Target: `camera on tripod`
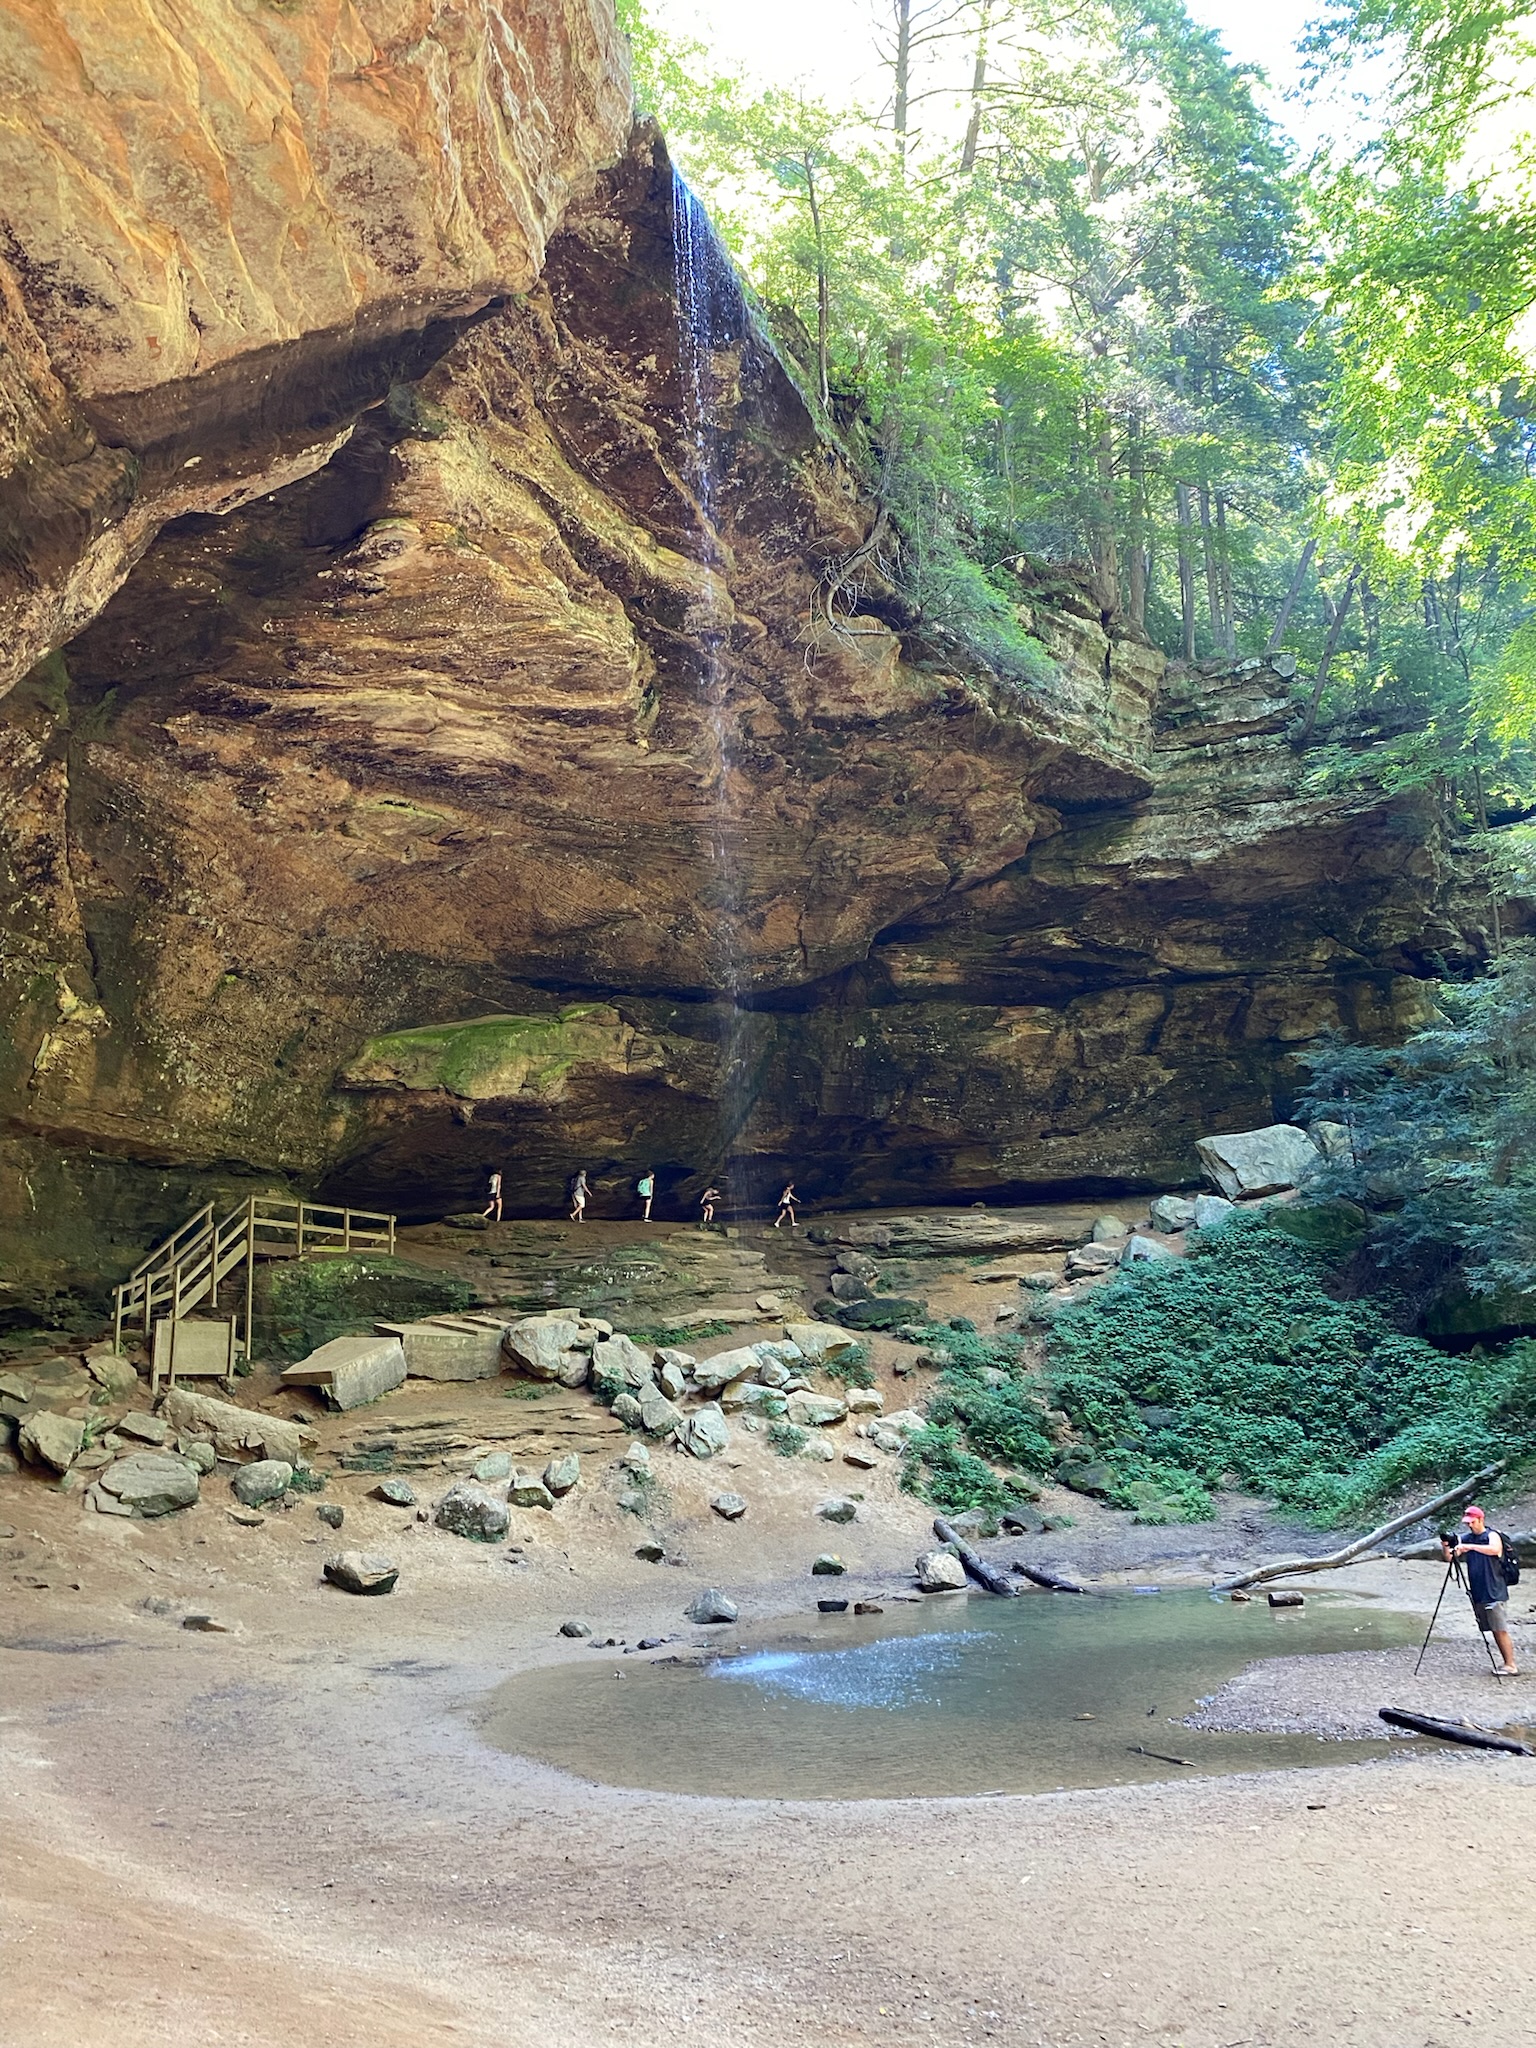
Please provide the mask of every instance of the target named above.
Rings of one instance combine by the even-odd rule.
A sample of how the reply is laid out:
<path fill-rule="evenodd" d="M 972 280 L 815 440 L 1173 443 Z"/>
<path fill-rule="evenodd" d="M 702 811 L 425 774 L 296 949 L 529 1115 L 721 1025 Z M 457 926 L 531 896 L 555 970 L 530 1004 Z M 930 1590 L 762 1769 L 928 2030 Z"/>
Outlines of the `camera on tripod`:
<path fill-rule="evenodd" d="M 1461 1531 L 1453 1529 L 1442 1529 L 1437 1532 L 1440 1541 L 1445 1545 L 1455 1548 L 1461 1540 Z"/>

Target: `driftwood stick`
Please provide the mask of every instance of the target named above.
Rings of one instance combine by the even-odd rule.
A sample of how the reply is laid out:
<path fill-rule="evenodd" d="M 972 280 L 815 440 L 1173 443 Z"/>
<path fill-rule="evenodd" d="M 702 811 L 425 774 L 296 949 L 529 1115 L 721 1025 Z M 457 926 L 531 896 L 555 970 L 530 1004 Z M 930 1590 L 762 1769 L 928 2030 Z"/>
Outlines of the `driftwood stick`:
<path fill-rule="evenodd" d="M 968 1574 L 990 1592 L 1001 1597 L 1017 1597 L 1019 1589 L 1011 1583 L 1005 1574 L 986 1563 L 976 1551 L 959 1538 L 952 1526 L 942 1517 L 936 1517 L 933 1524 L 934 1533 L 941 1543 L 954 1549 Z"/>
<path fill-rule="evenodd" d="M 1128 1746 L 1128 1753 L 1143 1756 L 1167 1763 L 1184 1767 L 1194 1767 L 1193 1760 L 1181 1758 L 1165 1753 L 1157 1752 L 1139 1744 Z"/>
<path fill-rule="evenodd" d="M 1338 1551 L 1321 1557 L 1293 1559 L 1267 1565 L 1233 1578 L 1215 1583 L 1215 1591 L 1238 1591 L 1280 1577 L 1321 1572 L 1359 1561 L 1364 1553 L 1376 1549 L 1389 1538 L 1418 1521 L 1462 1501 L 1499 1476 L 1506 1467 L 1502 1459 L 1486 1467 L 1450 1489 L 1400 1515 Z"/>
<path fill-rule="evenodd" d="M 1037 1567 L 1015 1560 L 1012 1570 L 1032 1583 L 1053 1592 L 1087 1595 L 1090 1589 Z"/>
<path fill-rule="evenodd" d="M 1489 1732 L 1463 1722 L 1455 1722 L 1410 1711 L 1384 1707 L 1379 1710 L 1379 1718 L 1390 1725 L 1467 1746 L 1527 1756 L 1536 1754 L 1527 1744 L 1514 1738 Z"/>

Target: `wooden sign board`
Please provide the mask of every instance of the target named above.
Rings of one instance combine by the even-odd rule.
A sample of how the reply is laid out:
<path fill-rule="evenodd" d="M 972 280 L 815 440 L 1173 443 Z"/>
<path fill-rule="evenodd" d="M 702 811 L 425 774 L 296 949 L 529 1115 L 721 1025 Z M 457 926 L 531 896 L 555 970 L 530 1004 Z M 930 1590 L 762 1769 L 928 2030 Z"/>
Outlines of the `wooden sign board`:
<path fill-rule="evenodd" d="M 226 1321 L 182 1319 L 158 1319 L 154 1325 L 152 1359 L 152 1394 L 158 1391 L 162 1378 L 173 1384 L 179 1379 L 202 1378 L 230 1379 L 235 1370 L 235 1324 L 233 1319 Z"/>

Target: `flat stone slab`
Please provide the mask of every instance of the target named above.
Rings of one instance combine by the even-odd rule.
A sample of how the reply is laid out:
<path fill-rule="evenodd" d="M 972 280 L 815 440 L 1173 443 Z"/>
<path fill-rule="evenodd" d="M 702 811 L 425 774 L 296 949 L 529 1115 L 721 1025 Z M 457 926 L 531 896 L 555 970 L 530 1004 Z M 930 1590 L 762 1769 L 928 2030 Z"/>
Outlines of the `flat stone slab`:
<path fill-rule="evenodd" d="M 398 1581 L 399 1567 L 395 1561 L 385 1556 L 354 1551 L 333 1554 L 324 1562 L 323 1571 L 325 1579 L 342 1590 L 359 1595 L 380 1595 L 389 1593 Z"/>
<path fill-rule="evenodd" d="M 406 1377 L 405 1354 L 399 1337 L 376 1335 L 335 1338 L 283 1373 L 282 1380 L 285 1385 L 318 1387 L 332 1407 L 345 1411 L 371 1403 L 402 1385 Z"/>
<path fill-rule="evenodd" d="M 1088 1207 L 1054 1206 L 1038 1213 L 967 1211 L 941 1211 L 837 1222 L 830 1220 L 812 1225 L 808 1233 L 813 1242 L 911 1255 L 964 1257 L 986 1253 L 1066 1250 L 1089 1239 L 1097 1211 Z"/>
<path fill-rule="evenodd" d="M 120 1459 L 100 1474 L 97 1484 L 103 1492 L 117 1499 L 126 1508 L 144 1517 L 157 1517 L 195 1504 L 200 1495 L 199 1475 L 180 1458 L 151 1450 Z"/>
<path fill-rule="evenodd" d="M 468 1322 L 427 1321 L 401 1324 L 379 1322 L 375 1327 L 376 1335 L 397 1337 L 404 1352 L 407 1376 L 445 1382 L 471 1381 L 499 1376 L 507 1362 L 503 1354 L 503 1325 Z"/>
<path fill-rule="evenodd" d="M 28 1415 L 20 1428 L 18 1440 L 22 1455 L 31 1462 L 43 1464 L 60 1473 L 64 1473 L 83 1446 L 84 1424 L 79 1420 L 43 1409 Z"/>

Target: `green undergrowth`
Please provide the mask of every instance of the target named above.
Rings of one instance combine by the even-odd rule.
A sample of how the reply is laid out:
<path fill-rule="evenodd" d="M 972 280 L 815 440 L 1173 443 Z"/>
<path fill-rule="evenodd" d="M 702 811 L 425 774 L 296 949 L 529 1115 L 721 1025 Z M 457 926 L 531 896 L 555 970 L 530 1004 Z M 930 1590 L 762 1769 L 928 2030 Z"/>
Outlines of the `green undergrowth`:
<path fill-rule="evenodd" d="M 257 1354 L 294 1362 L 337 1336 L 368 1333 L 377 1320 L 404 1322 L 465 1309 L 474 1301 L 474 1290 L 460 1279 L 386 1255 L 359 1256 L 291 1261 L 258 1270 L 256 1333 Z"/>
<path fill-rule="evenodd" d="M 860 1343 L 845 1355 L 834 1360 L 822 1360 L 816 1368 L 827 1377 L 848 1387 L 867 1388 L 876 1385 L 876 1377 L 870 1361 L 870 1347 Z"/>
<path fill-rule="evenodd" d="M 766 1435 L 770 1447 L 779 1455 L 785 1457 L 798 1456 L 805 1448 L 810 1439 L 809 1431 L 785 1420 L 776 1420 L 769 1424 Z"/>
<path fill-rule="evenodd" d="M 1326 1525 L 1354 1523 L 1408 1489 L 1430 1490 L 1500 1456 L 1515 1460 L 1536 1453 L 1536 1342 L 1451 1358 L 1396 1326 L 1389 1298 L 1345 1298 L 1340 1276 L 1358 1234 L 1333 1220 L 1276 1219 L 1261 1212 L 1190 1238 L 1187 1259 L 1137 1265 L 1052 1315 L 1045 1326 L 1043 1371 L 1025 1369 L 1025 1338 L 991 1339 L 953 1328 L 928 1330 L 925 1341 L 949 1354 L 929 1406 L 928 1426 L 909 1443 L 903 1483 L 945 1509 L 996 1508 L 1034 1479 L 1057 1477 L 1151 1522 L 1207 1519 L 1216 1487 L 1240 1487 Z"/>

